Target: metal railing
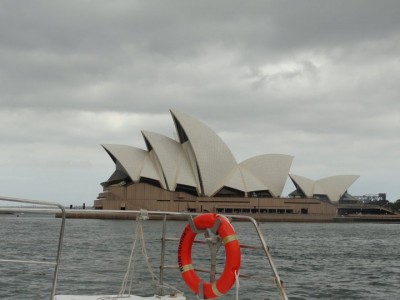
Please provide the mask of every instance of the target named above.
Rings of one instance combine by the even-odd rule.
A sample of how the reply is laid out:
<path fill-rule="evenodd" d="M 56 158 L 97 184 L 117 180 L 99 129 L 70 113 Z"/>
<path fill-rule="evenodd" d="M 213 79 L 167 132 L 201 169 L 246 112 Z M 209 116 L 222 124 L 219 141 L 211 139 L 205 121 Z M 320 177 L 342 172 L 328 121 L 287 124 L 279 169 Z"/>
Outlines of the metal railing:
<path fill-rule="evenodd" d="M 251 249 L 255 250 L 262 249 L 271 268 L 276 286 L 280 296 L 284 300 L 288 300 L 285 289 L 284 288 L 283 283 L 275 266 L 273 260 L 266 242 L 256 220 L 252 217 L 241 215 L 223 215 L 234 221 L 248 221 L 253 225 L 259 239 L 261 246 L 248 245 L 244 244 L 240 244 L 241 248 Z M 162 233 L 161 257 L 160 272 L 160 285 L 162 285 L 164 269 L 169 268 L 176 268 L 176 266 L 164 266 L 165 241 L 175 241 L 180 239 L 166 237 L 166 223 L 167 219 L 165 214 L 163 220 L 164 223 Z M 192 217 L 200 214 L 177 213 L 172 214 L 187 218 L 187 219 L 191 227 L 195 226 L 192 222 Z M 194 269 L 199 272 L 209 273 L 211 280 L 215 280 L 215 270 L 210 270 Z M 239 277 L 250 279 L 259 279 L 258 277 L 256 278 L 249 276 L 243 275 L 239 275 Z M 154 213 L 159 215 L 159 212 L 148 212 L 149 216 Z M 196 241 L 195 239 L 194 243 L 208 243 L 203 241 Z M 211 260 L 215 260 L 214 256 Z"/>
<path fill-rule="evenodd" d="M 7 197 L 0 197 L 0 201 L 5 201 L 51 207 L 56 207 L 57 209 L 48 208 L 10 207 L 0 207 L 0 212 L 27 212 L 32 213 L 36 212 L 41 213 L 58 214 L 61 210 L 61 217 L 62 219 L 59 238 L 57 254 L 55 262 L 46 262 L 22 260 L 10 260 L 0 259 L 0 262 L 31 263 L 54 265 L 54 273 L 51 292 L 51 296 L 50 300 L 54 299 L 56 291 L 57 280 L 60 267 L 61 254 L 63 243 L 66 214 L 66 209 L 61 205 L 56 203 Z M 224 215 L 231 220 L 244 221 L 250 222 L 254 227 L 260 242 L 261 246 L 247 245 L 241 244 L 240 248 L 257 249 L 263 251 L 271 269 L 273 274 L 274 281 L 278 290 L 281 299 L 288 300 L 284 287 L 277 270 L 273 262 L 269 249 L 261 231 L 255 219 L 251 217 L 242 215 Z M 168 212 L 156 211 L 147 211 L 148 216 L 164 221 L 161 242 L 160 280 L 160 286 L 162 286 L 164 279 L 164 269 L 171 268 L 178 268 L 178 266 L 164 266 L 165 242 L 169 240 L 178 240 L 175 238 L 170 238 L 166 237 L 166 225 L 168 217 L 175 219 L 190 220 L 195 216 L 201 214 L 191 213 Z M 137 216 L 144 211 L 128 211 L 106 210 L 74 210 L 73 214 L 92 215 L 116 215 L 120 214 Z M 250 276 L 240 275 L 240 277 L 254 279 Z M 205 270 L 197 270 L 200 272 L 210 272 Z"/>
<path fill-rule="evenodd" d="M 4 259 L 0 259 L 0 262 L 30 264 L 54 265 L 54 270 L 52 283 L 51 294 L 50 300 L 53 300 L 55 296 L 57 282 L 60 266 L 65 226 L 66 212 L 64 207 L 60 204 L 42 201 L 24 199 L 9 197 L 0 196 L 0 201 L 11 202 L 22 204 L 27 204 L 50 207 L 54 207 L 58 208 L 57 210 L 53 209 L 46 208 L 14 207 L 1 207 L 0 211 L 4 212 L 17 213 L 47 213 L 54 214 L 60 210 L 62 215 L 62 219 L 61 224 L 57 251 L 56 258 L 54 262 L 47 262 L 31 260 Z"/>

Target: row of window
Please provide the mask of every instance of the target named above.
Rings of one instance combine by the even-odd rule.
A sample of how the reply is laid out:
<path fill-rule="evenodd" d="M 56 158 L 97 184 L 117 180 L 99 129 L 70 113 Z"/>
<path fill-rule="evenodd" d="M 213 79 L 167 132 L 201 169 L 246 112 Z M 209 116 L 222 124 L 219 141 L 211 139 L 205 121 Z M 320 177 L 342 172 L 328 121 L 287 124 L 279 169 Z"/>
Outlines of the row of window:
<path fill-rule="evenodd" d="M 227 214 L 251 214 L 249 213 L 258 214 L 258 213 L 265 214 L 292 214 L 294 213 L 293 209 L 274 209 L 268 208 L 270 209 L 262 208 L 251 208 L 253 209 L 247 208 L 216 208 L 216 213 Z M 194 208 L 188 208 L 187 211 L 190 212 L 195 213 L 198 211 Z M 209 211 L 205 209 L 201 212 L 207 212 Z M 301 212 L 304 213 L 308 213 L 306 212 Z"/>
<path fill-rule="evenodd" d="M 255 214 L 259 213 L 266 214 L 270 213 L 271 214 L 292 214 L 294 213 L 293 209 L 286 209 L 256 208 L 216 208 L 216 212 L 219 213 L 223 213 L 230 214 L 234 213 L 235 214 L 244 214 L 251 213 Z"/>

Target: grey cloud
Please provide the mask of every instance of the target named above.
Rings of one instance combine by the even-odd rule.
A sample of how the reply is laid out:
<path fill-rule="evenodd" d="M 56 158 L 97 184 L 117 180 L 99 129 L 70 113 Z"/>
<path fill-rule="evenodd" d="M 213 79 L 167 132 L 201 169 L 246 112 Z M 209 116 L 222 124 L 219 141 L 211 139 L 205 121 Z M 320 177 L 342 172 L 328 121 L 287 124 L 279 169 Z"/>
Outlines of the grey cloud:
<path fill-rule="evenodd" d="M 140 129 L 155 131 L 172 137 L 174 129 L 168 110 L 175 109 L 194 115 L 220 134 L 240 160 L 262 153 L 283 153 L 295 156 L 292 172 L 312 178 L 334 175 L 338 173 L 354 173 L 362 175 L 354 193 L 375 192 L 382 186 L 394 201 L 400 194 L 391 178 L 396 177 L 399 164 L 397 150 L 400 146 L 399 88 L 400 6 L 397 1 L 357 1 L 350 1 L 200 1 L 70 1 L 66 2 L 30 1 L 22 4 L 16 1 L 1 1 L 0 6 L 0 114 L 2 121 L 0 136 L 4 146 L 1 150 L 2 167 L 14 168 L 28 186 L 38 186 L 26 176 L 44 169 L 41 180 L 59 170 L 61 180 L 71 180 L 71 184 L 80 186 L 80 181 L 90 177 L 90 200 L 99 192 L 99 182 L 109 175 L 113 166 L 99 146 L 103 143 L 120 143 L 144 147 Z M 374 174 L 386 174 L 387 183 L 373 184 Z M 4 180 L 4 185 L 13 180 L 12 176 Z M 74 194 L 81 202 L 83 195 Z"/>

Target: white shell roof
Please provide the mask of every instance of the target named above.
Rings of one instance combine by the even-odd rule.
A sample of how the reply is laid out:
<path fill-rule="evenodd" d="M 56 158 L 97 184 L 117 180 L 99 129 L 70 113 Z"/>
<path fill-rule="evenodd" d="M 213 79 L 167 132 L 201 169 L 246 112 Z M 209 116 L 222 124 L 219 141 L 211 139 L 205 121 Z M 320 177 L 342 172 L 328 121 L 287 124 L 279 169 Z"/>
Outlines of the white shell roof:
<path fill-rule="evenodd" d="M 178 131 L 180 126 L 187 136 L 194 153 L 202 184 L 204 195 L 211 196 L 217 192 L 223 185 L 224 181 L 237 164 L 235 159 L 227 146 L 217 134 L 204 124 L 196 119 L 184 113 L 171 111 Z M 181 140 L 181 143 L 186 142 Z"/>
<path fill-rule="evenodd" d="M 196 188 L 197 186 L 197 190 L 198 194 L 201 194 L 201 185 L 199 175 L 197 171 L 197 167 L 196 158 L 190 143 L 188 140 L 187 142 L 186 142 L 182 144 L 182 148 L 185 154 L 185 164 L 184 164 L 179 168 L 179 172 L 178 176 L 177 183 L 186 184 L 183 182 L 188 181 L 189 177 L 184 178 L 185 174 L 190 174 L 190 178 L 194 177 L 195 183 Z M 188 165 L 188 168 L 186 166 L 186 161 Z M 188 169 L 189 167 L 190 169 L 190 173 Z M 191 185 L 193 184 L 188 184 Z"/>
<path fill-rule="evenodd" d="M 305 194 L 307 197 L 311 197 L 315 195 L 325 195 L 333 202 L 337 202 L 348 189 L 359 177 L 359 175 L 340 175 L 323 178 L 315 181 L 301 176 L 290 174 L 290 177 L 299 187 Z"/>
<path fill-rule="evenodd" d="M 148 153 L 145 157 L 143 168 L 141 172 L 140 177 L 142 177 L 158 180 L 160 183 L 162 187 L 163 185 L 158 172 L 154 161 L 151 157 L 150 153 Z"/>
<path fill-rule="evenodd" d="M 223 186 L 231 187 L 232 188 L 245 192 L 247 191 L 245 185 L 239 166 L 234 167 L 231 172 L 227 177 L 227 178 L 224 182 Z"/>
<path fill-rule="evenodd" d="M 148 152 L 144 150 L 134 147 L 125 145 L 109 144 L 104 144 L 103 147 L 109 154 L 114 161 L 118 160 L 125 170 L 133 182 L 138 182 L 140 178 L 140 175 L 144 165 L 145 158 L 148 154 Z"/>
<path fill-rule="evenodd" d="M 239 165 L 246 189 L 247 192 L 269 190 L 268 186 L 267 186 L 258 178 L 249 171 L 245 169 L 242 165 Z"/>
<path fill-rule="evenodd" d="M 317 181 L 317 184 L 321 186 L 330 200 L 334 202 L 337 202 L 346 191 L 359 177 L 359 175 L 339 175 L 335 176 L 323 178 Z"/>
<path fill-rule="evenodd" d="M 180 142 L 156 133 L 145 131 L 141 132 L 148 147 L 148 151 L 134 147 L 123 145 L 108 144 L 102 145 L 114 161 L 117 169 L 126 172 L 133 182 L 138 182 L 143 177 L 159 181 L 163 188 L 174 191 L 178 184 L 195 187 L 198 193 L 213 197 L 223 186 L 246 192 L 267 190 L 274 196 L 281 196 L 294 156 L 279 154 L 266 154 L 250 158 L 238 164 L 228 147 L 216 133 L 200 121 L 184 113 L 171 111 Z M 331 201 L 338 201 L 340 198 L 359 176 L 355 175 L 341 175 L 324 178 L 315 181 L 299 175 L 289 175 L 296 186 L 308 197 L 320 194 L 326 195 Z"/>
<path fill-rule="evenodd" d="M 297 175 L 291 174 L 289 175 L 292 180 L 302 191 L 305 195 L 306 197 L 310 197 L 311 198 L 314 194 L 314 189 L 315 181 L 305 177 Z"/>
<path fill-rule="evenodd" d="M 291 166 L 293 160 L 293 156 L 286 155 L 280 154 L 264 154 L 266 155 L 261 155 L 250 158 L 240 163 L 240 166 L 251 172 L 251 173 L 267 186 L 269 190 L 273 196 L 279 196 L 281 195 L 286 182 L 289 170 Z"/>
<path fill-rule="evenodd" d="M 158 159 L 163 177 L 165 177 L 169 190 L 174 191 L 177 183 L 196 187 L 197 185 L 191 168 L 180 143 L 170 138 L 154 132 L 142 131 L 143 136 L 147 140 Z"/>

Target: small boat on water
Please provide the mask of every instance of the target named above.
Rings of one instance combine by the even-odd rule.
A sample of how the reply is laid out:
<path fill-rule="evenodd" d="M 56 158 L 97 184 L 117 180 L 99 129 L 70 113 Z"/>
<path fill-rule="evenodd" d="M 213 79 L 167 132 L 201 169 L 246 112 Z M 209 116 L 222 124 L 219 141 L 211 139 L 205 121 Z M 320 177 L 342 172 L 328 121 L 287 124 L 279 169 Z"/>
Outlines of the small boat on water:
<path fill-rule="evenodd" d="M 7 197 L 0 197 L 0 201 L 5 201 L 29 204 L 35 204 L 34 208 L 17 207 L 19 208 L 0 207 L 0 212 L 25 213 L 40 213 L 61 214 L 61 223 L 58 244 L 58 248 L 54 262 L 46 264 L 54 268 L 54 272 L 51 291 L 50 300 L 115 300 L 119 299 L 136 300 L 167 300 L 206 299 L 215 299 L 224 295 L 232 289 L 236 291 L 235 299 L 240 299 L 239 280 L 254 280 L 260 285 L 264 284 L 260 278 L 240 273 L 241 264 L 247 260 L 243 260 L 243 249 L 262 252 L 268 263 L 265 267 L 270 269 L 275 285 L 275 295 L 277 299 L 288 299 L 284 288 L 262 233 L 256 221 L 251 217 L 240 215 L 222 215 L 214 213 L 195 214 L 187 213 L 152 211 L 128 211 L 136 216 L 136 231 L 125 273 L 119 292 L 106 295 L 65 295 L 57 294 L 57 282 L 60 269 L 66 219 L 66 210 L 61 204 Z M 154 269 L 149 260 L 145 243 L 146 237 L 143 230 L 143 224 L 146 220 L 155 218 L 163 221 L 163 226 L 161 237 L 159 275 L 155 275 Z M 132 291 L 135 256 L 138 251 L 143 255 L 142 260 L 151 276 L 158 284 L 155 290 L 148 292 L 153 296 L 134 295 Z M 241 242 L 232 224 L 234 221 L 249 222 L 258 238 L 258 244 L 247 245 Z M 206 244 L 210 252 L 210 269 L 201 269 L 196 266 L 196 257 L 192 257 L 192 248 L 193 244 Z M 181 291 L 166 282 L 168 270 L 179 268 L 182 280 L 192 294 L 187 296 Z M 183 224 L 179 239 L 166 236 L 167 228 L 169 221 L 179 219 L 187 222 Z M 166 250 L 167 241 L 179 242 L 175 252 L 176 258 L 176 265 L 166 265 L 166 255 L 172 252 Z M 2 259 L 0 253 L 0 263 L 32 264 L 44 262 L 15 259 Z M 117 211 L 95 211 L 89 211 L 94 214 L 117 214 Z M 205 273 L 209 274 L 209 280 L 204 280 L 198 273 Z M 222 258 L 224 262 L 223 267 L 219 266 L 221 260 L 220 249 L 224 249 Z M 272 299 L 273 295 L 263 295 L 261 299 Z M 41 209 L 40 205 L 46 207 Z M 257 256 L 252 256 L 255 260 Z"/>

